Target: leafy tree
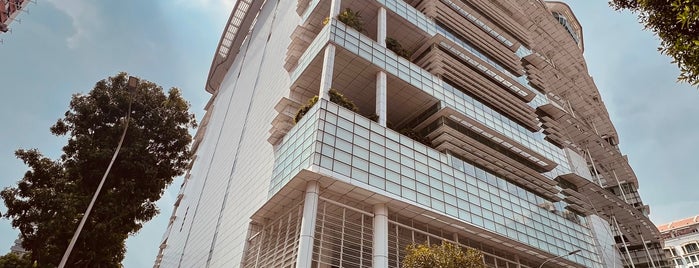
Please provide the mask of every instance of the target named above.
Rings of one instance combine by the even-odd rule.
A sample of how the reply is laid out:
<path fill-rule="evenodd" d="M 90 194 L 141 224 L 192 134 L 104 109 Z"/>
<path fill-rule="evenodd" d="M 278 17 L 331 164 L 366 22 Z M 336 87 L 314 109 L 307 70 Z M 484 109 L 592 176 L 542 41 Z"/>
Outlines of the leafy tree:
<path fill-rule="evenodd" d="M 626 9 L 638 14 L 640 22 L 644 24 L 646 28 L 656 33 L 661 40 L 659 51 L 673 58 L 680 69 L 679 81 L 683 81 L 695 85 L 699 85 L 699 2 L 695 0 L 611 0 L 610 5 L 617 10 L 622 10 Z"/>
<path fill-rule="evenodd" d="M 406 248 L 406 255 L 402 262 L 402 268 L 485 268 L 482 253 L 472 248 L 467 248 L 465 252 L 458 246 L 444 241 L 439 245 L 416 244 L 410 245 Z"/>
<path fill-rule="evenodd" d="M 35 266 L 33 266 L 28 254 L 21 256 L 14 253 L 9 253 L 3 256 L 0 256 L 0 268 L 31 268 Z"/>
<path fill-rule="evenodd" d="M 18 228 L 23 239 L 22 246 L 31 252 L 31 258 L 41 266 L 57 266 L 115 150 L 126 123 L 125 117 L 130 103 L 131 109 L 129 125 L 122 148 L 68 261 L 67 267 L 119 267 L 125 253 L 125 239 L 140 230 L 143 224 L 154 217 L 159 211 L 155 204 L 174 177 L 182 175 L 190 161 L 189 145 L 192 139 L 189 133 L 190 127 L 196 127 L 195 116 L 188 111 L 189 105 L 182 97 L 178 89 L 172 88 L 166 94 L 162 88 L 151 82 L 142 81 L 134 92 L 127 91 L 127 74 L 121 73 L 115 76 L 99 81 L 89 93 L 73 95 L 69 110 L 50 129 L 55 136 L 69 136 L 60 159 L 54 160 L 45 157 L 36 149 L 15 151 L 16 156 L 30 168 L 15 187 L 5 188 L 0 194 L 8 210 L 3 216 L 12 220 L 13 227 Z"/>

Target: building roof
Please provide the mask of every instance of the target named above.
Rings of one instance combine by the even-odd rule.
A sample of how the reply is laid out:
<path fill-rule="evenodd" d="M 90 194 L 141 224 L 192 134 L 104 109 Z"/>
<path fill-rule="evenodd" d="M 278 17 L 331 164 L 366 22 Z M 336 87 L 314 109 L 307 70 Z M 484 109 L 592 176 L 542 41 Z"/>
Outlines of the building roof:
<path fill-rule="evenodd" d="M 668 223 L 662 224 L 657 226 L 660 232 L 664 232 L 680 228 L 699 223 L 699 215 L 698 215 L 687 218 L 683 219 L 682 219 Z"/>

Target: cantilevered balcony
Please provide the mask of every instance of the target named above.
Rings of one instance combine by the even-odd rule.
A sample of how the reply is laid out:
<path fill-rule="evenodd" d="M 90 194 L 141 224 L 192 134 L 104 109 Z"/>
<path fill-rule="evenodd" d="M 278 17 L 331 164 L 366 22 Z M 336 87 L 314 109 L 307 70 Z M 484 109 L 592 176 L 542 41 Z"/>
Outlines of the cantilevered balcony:
<path fill-rule="evenodd" d="M 551 202 L 517 185 L 456 158 L 426 146 L 353 112 L 328 101 L 320 100 L 290 131 L 279 145 L 270 190 L 270 200 L 258 214 L 263 215 L 273 215 L 292 203 L 287 200 L 298 200 L 306 181 L 319 180 L 322 189 L 332 190 L 358 199 L 377 198 L 381 200 L 393 200 L 439 213 L 443 216 L 457 220 L 461 225 L 483 230 L 553 254 L 564 254 L 572 247 L 585 250 L 578 261 L 582 263 L 593 256 L 593 245 L 585 238 L 590 236 L 588 229 L 578 223 L 582 218 L 570 222 L 562 209 L 568 203 L 562 202 L 545 206 Z M 551 222 L 556 222 L 554 228 Z"/>
<path fill-rule="evenodd" d="M 334 68 L 333 86 L 358 104 L 361 114 L 368 116 L 372 114 L 375 108 L 374 89 L 372 85 L 373 75 L 381 69 L 388 74 L 388 90 L 391 97 L 388 101 L 388 120 L 396 127 L 402 127 L 404 122 L 408 122 L 439 100 L 441 107 L 449 107 L 468 116 L 540 154 L 559 163 L 565 163 L 565 156 L 560 148 L 544 140 L 544 134 L 530 131 L 446 83 L 436 76 L 394 53 L 368 37 L 332 19 L 329 24 L 322 30 L 301 57 L 298 65 L 291 74 L 292 84 L 289 98 L 300 105 L 318 93 L 323 60 L 321 52 L 325 44 L 330 42 L 340 47 Z M 389 92 L 397 88 L 406 94 L 394 94 Z M 391 109 L 399 109 L 397 112 Z"/>

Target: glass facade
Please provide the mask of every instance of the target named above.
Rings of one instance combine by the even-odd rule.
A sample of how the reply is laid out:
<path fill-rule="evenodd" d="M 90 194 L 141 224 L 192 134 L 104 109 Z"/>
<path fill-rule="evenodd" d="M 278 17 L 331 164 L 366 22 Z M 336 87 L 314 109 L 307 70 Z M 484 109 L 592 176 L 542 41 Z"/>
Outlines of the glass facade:
<path fill-rule="evenodd" d="M 562 215 L 565 204 L 557 204 L 557 208 L 550 210 L 543 205 L 549 201 L 529 191 L 459 159 L 439 152 L 355 113 L 330 102 L 321 101 L 289 133 L 292 138 L 282 143 L 282 152 L 287 148 L 298 148 L 279 155 L 271 185 L 285 185 L 299 170 L 311 168 L 310 163 L 321 168 L 321 174 L 339 179 L 419 206 L 425 207 L 528 245 L 545 250 L 555 255 L 562 255 L 575 249 L 582 249 L 583 253 L 573 256 L 573 260 L 588 267 L 599 266 L 592 236 L 584 219 L 580 222 L 571 221 Z M 273 187 L 269 195 L 275 194 L 280 187 Z"/>
<path fill-rule="evenodd" d="M 433 0 L 473 27 L 466 31 L 454 31 L 407 2 L 399 0 L 346 1 L 332 0 L 308 0 L 300 1 L 265 1 L 261 9 L 232 14 L 232 20 L 254 20 L 247 36 L 223 36 L 228 45 L 244 39 L 238 55 L 226 64 L 227 72 L 208 106 L 196 160 L 184 185 L 169 227 L 163 240 L 156 267 L 292 267 L 307 263 L 312 267 L 374 267 L 374 247 L 386 238 L 388 267 L 398 267 L 406 244 L 445 240 L 484 251 L 484 262 L 491 267 L 535 267 L 552 257 L 563 256 L 550 267 L 601 267 L 620 264 L 619 255 L 604 253 L 616 241 L 606 220 L 581 207 L 575 182 L 561 181 L 563 176 L 583 174 L 576 169 L 587 168 L 588 161 L 570 148 L 561 148 L 546 140 L 547 130 L 531 131 L 537 129 L 535 109 L 551 103 L 546 95 L 561 92 L 531 87 L 527 75 L 517 75 L 517 68 L 502 62 L 477 39 L 487 38 L 515 61 L 535 53 L 535 44 L 528 40 L 533 49 L 520 45 L 522 33 L 512 34 L 475 8 L 471 11 L 461 7 L 492 4 L 467 1 Z M 460 75 L 479 76 L 483 93 L 502 94 L 487 99 L 442 78 L 418 60 L 399 56 L 376 40 L 375 36 L 390 36 L 402 42 L 401 33 L 416 44 L 405 43 L 403 48 L 415 50 L 427 45 L 447 51 L 442 57 L 452 57 L 476 72 L 454 69 Z M 468 132 L 473 141 L 459 149 L 470 153 L 451 151 L 399 131 L 366 118 L 368 106 L 385 118 L 401 120 L 400 125 L 419 135 L 434 122 L 436 114 L 454 130 Z M 311 96 L 329 87 L 341 89 L 364 109 L 363 115 L 321 98 L 297 123 L 294 112 Z M 356 31 L 330 15 L 327 24 L 309 21 L 325 17 L 332 5 L 360 10 L 370 30 Z M 502 4 L 526 15 L 528 11 L 551 15 L 544 6 Z M 502 101 L 519 107 L 508 110 L 493 101 Z M 310 180 L 319 193 L 300 186 Z M 378 201 L 386 212 L 371 212 Z M 388 95 L 385 103 L 377 100 L 382 93 Z M 471 32 L 474 36 L 462 36 L 454 32 Z M 385 13 L 373 11 L 373 7 L 386 8 Z"/>
<path fill-rule="evenodd" d="M 355 30 L 347 27 L 337 21 L 333 22 L 327 26 L 330 30 L 328 38 L 339 46 L 355 53 L 366 60 L 379 67 L 384 68 L 386 72 L 402 80 L 440 100 L 443 106 L 449 107 L 470 117 L 498 132 L 518 142 L 522 145 L 558 163 L 567 168 L 567 161 L 564 151 L 544 139 L 545 135 L 540 132 L 532 132 L 524 127 L 452 86 L 444 82 L 436 76 L 394 53 L 366 36 L 361 34 Z M 324 29 L 314 42 L 323 43 L 324 34 L 326 30 Z M 515 146 L 510 144 L 503 144 L 510 147 Z M 313 58 L 309 53 L 306 58 Z"/>

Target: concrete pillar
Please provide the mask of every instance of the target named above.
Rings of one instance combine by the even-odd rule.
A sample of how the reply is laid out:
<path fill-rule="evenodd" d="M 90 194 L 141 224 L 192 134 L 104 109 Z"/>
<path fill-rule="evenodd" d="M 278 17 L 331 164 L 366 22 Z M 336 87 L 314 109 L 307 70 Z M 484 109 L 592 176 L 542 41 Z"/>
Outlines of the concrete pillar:
<path fill-rule="evenodd" d="M 336 18 L 338 14 L 339 15 L 341 7 L 341 0 L 331 0 L 330 11 L 330 18 Z"/>
<path fill-rule="evenodd" d="M 296 268 L 307 268 L 311 267 L 312 261 L 314 238 L 315 224 L 317 215 L 319 195 L 319 185 L 317 181 L 309 181 L 306 186 L 305 198 L 303 206 L 303 211 L 301 223 L 298 252 L 297 257 Z"/>
<path fill-rule="evenodd" d="M 324 99 L 329 100 L 329 93 L 328 93 L 331 88 L 332 84 L 333 73 L 336 48 L 334 44 L 330 43 L 325 47 L 324 56 L 321 77 L 319 93 L 318 95 L 320 99 Z"/>
<path fill-rule="evenodd" d="M 387 127 L 387 99 L 387 80 L 386 73 L 382 71 L 377 72 L 376 89 L 376 105 L 375 112 L 378 117 L 378 123 L 382 126 Z M 385 8 L 383 6 L 378 9 L 377 24 L 377 42 L 382 46 L 386 46 L 386 37 L 387 28 L 386 19 L 387 17 Z"/>
<path fill-rule="evenodd" d="M 388 210 L 386 204 L 376 204 L 374 207 L 373 230 L 373 262 L 372 268 L 388 268 Z"/>
<path fill-rule="evenodd" d="M 386 9 L 382 6 L 381 6 L 378 11 L 377 24 L 377 41 L 380 45 L 385 47 L 386 45 L 387 29 L 387 16 Z"/>
<path fill-rule="evenodd" d="M 376 84 L 376 103 L 375 112 L 378 117 L 378 122 L 381 126 L 386 127 L 387 125 L 387 77 L 385 71 L 380 71 L 377 73 Z"/>

